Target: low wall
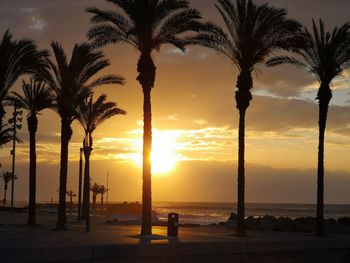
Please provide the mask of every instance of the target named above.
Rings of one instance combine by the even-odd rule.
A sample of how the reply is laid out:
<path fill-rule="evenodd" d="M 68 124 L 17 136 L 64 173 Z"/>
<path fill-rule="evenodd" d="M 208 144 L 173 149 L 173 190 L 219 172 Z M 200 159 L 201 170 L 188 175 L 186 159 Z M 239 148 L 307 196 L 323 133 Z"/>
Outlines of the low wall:
<path fill-rule="evenodd" d="M 152 262 L 161 263 L 173 263 L 177 262 L 186 263 L 220 262 L 255 263 L 280 263 L 284 262 L 293 263 L 350 263 L 350 242 L 346 240 L 333 241 L 323 240 L 318 241 L 306 242 L 256 242 L 252 241 L 209 243 L 186 243 L 122 245 L 89 246 L 53 247 L 29 248 L 0 249 L 1 263 L 16 262 L 93 262 L 144 263 L 148 263 Z"/>

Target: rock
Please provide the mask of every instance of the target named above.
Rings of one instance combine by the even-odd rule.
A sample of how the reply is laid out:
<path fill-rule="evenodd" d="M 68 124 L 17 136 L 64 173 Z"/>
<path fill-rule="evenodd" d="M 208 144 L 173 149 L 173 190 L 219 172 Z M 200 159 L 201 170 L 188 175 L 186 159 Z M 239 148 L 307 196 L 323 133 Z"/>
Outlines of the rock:
<path fill-rule="evenodd" d="M 248 229 L 255 230 L 261 230 L 261 227 L 257 220 L 252 216 L 250 216 L 245 219 L 246 226 Z"/>
<path fill-rule="evenodd" d="M 295 232 L 313 232 L 315 228 L 316 224 L 316 222 L 315 218 L 311 217 L 300 217 L 302 218 L 297 218 L 293 221 L 293 225 L 291 230 Z"/>
<path fill-rule="evenodd" d="M 288 217 L 279 217 L 276 222 L 276 226 L 274 230 L 277 231 L 286 232 L 291 231 L 292 226 L 293 224 L 293 220 Z"/>
<path fill-rule="evenodd" d="M 231 213 L 229 218 L 228 219 L 228 220 L 237 221 L 237 214 L 235 213 Z"/>
<path fill-rule="evenodd" d="M 340 224 L 337 220 L 333 218 L 330 218 L 325 220 L 325 225 L 330 227 L 339 226 Z"/>
<path fill-rule="evenodd" d="M 350 226 L 350 217 L 342 217 L 338 219 L 338 223 L 343 226 Z"/>
<path fill-rule="evenodd" d="M 276 218 L 273 216 L 265 215 L 262 219 L 262 221 L 260 225 L 263 230 L 266 230 L 271 231 L 275 229 L 277 224 L 276 222 L 277 222 Z"/>

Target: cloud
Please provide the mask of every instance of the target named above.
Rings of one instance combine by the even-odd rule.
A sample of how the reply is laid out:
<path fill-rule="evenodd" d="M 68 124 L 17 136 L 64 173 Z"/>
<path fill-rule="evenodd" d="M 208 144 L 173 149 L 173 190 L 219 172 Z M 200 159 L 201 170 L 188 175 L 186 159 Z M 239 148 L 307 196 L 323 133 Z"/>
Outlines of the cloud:
<path fill-rule="evenodd" d="M 32 24 L 28 26 L 29 28 L 29 29 L 37 31 L 44 31 L 42 30 L 46 27 L 47 23 L 43 20 L 34 16 L 32 16 L 31 19 L 32 20 Z"/>

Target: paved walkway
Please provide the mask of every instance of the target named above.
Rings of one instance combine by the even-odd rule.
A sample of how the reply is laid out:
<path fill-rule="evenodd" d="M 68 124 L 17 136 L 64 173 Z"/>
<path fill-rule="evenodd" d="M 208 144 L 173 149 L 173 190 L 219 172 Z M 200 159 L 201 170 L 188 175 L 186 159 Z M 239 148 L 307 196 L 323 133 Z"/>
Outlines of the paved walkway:
<path fill-rule="evenodd" d="M 327 252 L 327 255 L 332 255 L 332 262 L 342 262 L 334 259 L 334 255 L 341 255 L 342 259 L 348 257 L 347 250 L 350 254 L 350 235 L 333 235 L 323 238 L 318 238 L 308 234 L 257 231 L 249 233 L 249 238 L 238 238 L 232 235 L 233 231 L 217 226 L 213 226 L 194 228 L 179 228 L 179 239 L 166 237 L 166 227 L 153 227 L 153 239 L 147 238 L 139 239 L 140 226 L 120 226 L 104 224 L 105 218 L 93 218 L 90 233 L 84 232 L 84 224 L 74 222 L 72 217 L 68 217 L 67 231 L 54 231 L 55 215 L 39 215 L 38 220 L 39 225 L 35 227 L 29 227 L 25 225 L 25 214 L 13 214 L 0 212 L 0 252 L 5 262 L 67 262 L 71 261 L 82 262 L 110 262 L 105 260 L 130 260 L 125 262 L 169 262 L 169 258 L 196 257 L 199 263 L 201 258 L 215 260 L 220 256 L 224 255 L 230 258 L 242 257 L 246 255 L 256 255 L 256 253 L 272 253 L 284 251 L 303 251 L 304 255 L 300 262 L 305 262 L 305 251 L 312 251 Z M 177 260 L 173 262 L 186 262 Z M 144 261 L 138 261 L 141 257 Z M 243 260 L 238 262 L 247 262 Z"/>

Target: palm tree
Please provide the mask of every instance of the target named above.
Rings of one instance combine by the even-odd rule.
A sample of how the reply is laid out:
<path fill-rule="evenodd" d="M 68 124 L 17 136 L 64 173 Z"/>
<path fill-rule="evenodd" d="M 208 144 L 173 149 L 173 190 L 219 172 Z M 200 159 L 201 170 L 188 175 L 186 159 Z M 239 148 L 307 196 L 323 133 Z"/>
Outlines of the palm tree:
<path fill-rule="evenodd" d="M 54 108 L 61 117 L 61 145 L 60 168 L 59 206 L 58 213 L 58 217 L 56 230 L 64 230 L 66 221 L 66 190 L 68 162 L 68 145 L 72 135 L 71 124 L 77 116 L 76 111 L 81 102 L 90 95 L 92 89 L 99 86 L 107 84 L 119 84 L 123 81 L 121 77 L 114 75 L 108 75 L 100 77 L 92 81 L 91 79 L 98 73 L 109 65 L 109 61 L 104 56 L 103 52 L 95 49 L 88 44 L 76 44 L 73 49 L 71 60 L 68 63 L 66 55 L 61 45 L 57 42 L 52 42 L 51 45 L 54 53 L 55 61 L 48 60 L 50 70 L 42 72 L 40 78 L 47 83 L 48 87 L 52 89 L 55 97 L 55 103 Z"/>
<path fill-rule="evenodd" d="M 107 189 L 104 185 L 101 185 L 99 191 L 99 192 L 101 196 L 101 208 L 103 208 L 103 202 L 104 198 L 103 198 L 105 193 L 106 193 L 111 189 Z"/>
<path fill-rule="evenodd" d="M 0 134 L 0 149 L 6 144 L 12 141 L 13 139 L 13 128 L 7 126 L 9 125 L 5 124 L 1 127 Z M 19 139 L 16 135 L 16 141 L 19 143 L 24 143 Z M 1 162 L 0 164 L 0 169 L 1 167 Z"/>
<path fill-rule="evenodd" d="M 6 124 L 4 124 L 0 132 L 0 148 L 4 145 L 11 141 L 12 141 L 13 137 L 12 131 L 13 133 L 13 129 Z"/>
<path fill-rule="evenodd" d="M 301 26 L 295 21 L 286 18 L 287 12 L 285 9 L 280 9 L 272 7 L 267 4 L 257 4 L 252 0 L 236 0 L 235 4 L 230 0 L 218 0 L 215 6 L 222 17 L 225 25 L 226 31 L 219 26 L 209 22 L 203 25 L 203 30 L 198 35 L 188 40 L 189 44 L 198 44 L 212 49 L 229 58 L 237 68 L 239 72 L 237 80 L 235 96 L 236 100 L 236 107 L 239 111 L 238 152 L 238 178 L 237 221 L 236 236 L 246 236 L 245 219 L 245 130 L 245 118 L 246 112 L 252 98 L 251 90 L 253 86 L 252 72 L 256 70 L 258 65 L 262 63 L 273 51 L 291 48 L 294 46 L 299 46 L 302 42 L 302 37 L 295 37 Z"/>
<path fill-rule="evenodd" d="M 324 140 L 329 103 L 332 97 L 332 91 L 330 86 L 334 78 L 340 75 L 345 68 L 350 68 L 350 25 L 348 22 L 339 28 L 334 28 L 332 32 L 325 32 L 324 23 L 320 19 L 319 28 L 313 19 L 313 32 L 311 33 L 305 28 L 304 30 L 307 37 L 307 44 L 305 47 L 295 50 L 294 54 L 281 55 L 270 59 L 267 63 L 270 67 L 286 63 L 295 65 L 306 68 L 309 71 L 316 77 L 320 85 L 316 99 L 319 101 L 319 134 L 318 157 L 317 182 L 317 200 L 316 227 L 315 231 L 316 235 L 325 235 L 324 220 Z"/>
<path fill-rule="evenodd" d="M 126 114 L 125 111 L 117 107 L 116 103 L 112 102 L 106 102 L 106 95 L 101 95 L 94 103 L 92 96 L 84 100 L 79 106 L 77 112 L 77 118 L 81 124 L 84 129 L 85 133 L 85 138 L 89 138 L 90 143 L 89 148 L 84 150 L 85 163 L 83 195 L 83 218 L 87 217 L 89 202 L 89 185 L 90 181 L 89 174 L 89 159 L 92 148 L 93 142 L 92 134 L 98 126 L 108 119 L 116 115 L 122 114 Z"/>
<path fill-rule="evenodd" d="M 30 83 L 22 82 L 22 87 L 23 95 L 16 92 L 12 92 L 12 96 L 9 96 L 8 99 L 20 107 L 28 111 L 27 120 L 30 142 L 30 154 L 29 177 L 29 200 L 28 223 L 30 225 L 36 225 L 36 134 L 38 126 L 38 121 L 37 114 L 46 109 L 53 107 L 53 98 L 52 91 L 46 87 L 44 83 L 30 79 Z"/>
<path fill-rule="evenodd" d="M 4 183 L 4 192 L 3 205 L 5 208 L 6 204 L 6 196 L 8 187 L 8 183 L 14 179 L 16 180 L 17 178 L 17 176 L 12 177 L 12 173 L 10 172 L 2 172 L 0 175 L 0 176 L 2 179 Z"/>
<path fill-rule="evenodd" d="M 73 205 L 73 197 L 76 197 L 76 194 L 71 190 L 70 190 L 66 192 L 67 195 L 70 199 L 70 204 Z"/>
<path fill-rule="evenodd" d="M 93 194 L 92 198 L 93 200 L 93 207 L 95 208 L 97 196 L 100 192 L 99 193 L 100 189 L 100 185 L 96 183 L 95 183 L 90 186 L 90 190 Z"/>
<path fill-rule="evenodd" d="M 190 8 L 187 0 L 107 0 L 109 2 L 115 5 L 116 9 L 106 11 L 95 8 L 90 8 L 86 11 L 95 15 L 90 19 L 95 25 L 89 30 L 88 35 L 89 39 L 93 41 L 94 45 L 101 46 L 123 42 L 132 46 L 140 52 L 140 57 L 137 64 L 137 69 L 138 73 L 137 79 L 141 85 L 144 97 L 143 111 L 144 115 L 143 119 L 144 123 L 143 148 L 143 176 L 142 199 L 143 206 L 141 235 L 148 235 L 152 234 L 152 217 L 151 213 L 152 209 L 151 186 L 151 163 L 150 159 L 152 143 L 152 122 L 151 99 L 151 91 L 154 86 L 156 72 L 156 68 L 152 56 L 153 50 L 159 50 L 163 44 L 170 44 L 183 51 L 185 50 L 184 34 L 198 29 L 198 21 L 201 17 L 198 11 Z"/>
<path fill-rule="evenodd" d="M 70 190 L 66 192 L 67 195 L 70 199 L 70 212 L 72 215 L 73 209 L 73 197 L 76 197 L 76 194 L 71 190 Z"/>
<path fill-rule="evenodd" d="M 46 66 L 46 62 L 45 58 L 47 55 L 47 51 L 38 51 L 36 45 L 32 40 L 24 39 L 18 40 L 14 40 L 10 31 L 8 29 L 3 36 L 0 43 L 0 113 L 0 130 L 2 130 L 2 123 L 5 112 L 3 103 L 7 96 L 10 89 L 14 84 L 19 77 L 24 74 L 36 74 L 38 70 Z"/>

